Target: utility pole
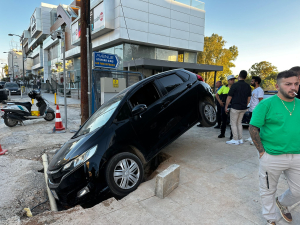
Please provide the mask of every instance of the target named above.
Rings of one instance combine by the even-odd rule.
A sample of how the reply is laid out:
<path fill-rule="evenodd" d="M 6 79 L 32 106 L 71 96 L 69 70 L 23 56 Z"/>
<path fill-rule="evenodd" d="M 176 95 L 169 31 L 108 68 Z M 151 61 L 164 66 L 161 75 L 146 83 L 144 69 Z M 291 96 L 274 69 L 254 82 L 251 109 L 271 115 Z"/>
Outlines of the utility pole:
<path fill-rule="evenodd" d="M 64 85 L 64 101 L 65 117 L 65 128 L 67 131 L 67 107 L 66 90 L 66 81 L 67 79 L 65 65 L 66 67 L 65 52 L 65 27 L 64 25 L 60 26 L 62 27 L 62 34 L 61 32 L 62 37 L 61 41 L 62 41 L 63 59 L 63 69 Z"/>
<path fill-rule="evenodd" d="M 81 28 L 80 44 L 81 52 L 81 124 L 83 124 L 89 117 L 89 104 L 91 104 L 87 101 L 89 100 L 88 93 L 88 70 L 87 53 L 87 49 L 89 46 L 87 44 L 87 36 L 86 38 L 87 32 L 87 21 L 90 17 L 90 13 L 89 4 L 90 0 L 84 0 L 86 1 L 81 1 L 81 16 L 80 14 Z"/>

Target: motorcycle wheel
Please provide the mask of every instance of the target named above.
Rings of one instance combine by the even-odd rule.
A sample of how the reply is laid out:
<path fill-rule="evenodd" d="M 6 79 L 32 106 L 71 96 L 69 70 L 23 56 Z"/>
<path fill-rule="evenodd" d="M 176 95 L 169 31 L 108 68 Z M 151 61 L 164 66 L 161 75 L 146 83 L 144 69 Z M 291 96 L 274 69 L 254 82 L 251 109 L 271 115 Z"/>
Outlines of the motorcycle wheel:
<path fill-rule="evenodd" d="M 44 118 L 46 121 L 53 121 L 51 120 L 55 119 L 55 115 L 54 112 L 50 112 L 46 113 L 46 114 Z"/>
<path fill-rule="evenodd" d="M 13 119 L 11 119 L 6 116 L 5 118 L 4 116 L 4 121 L 5 125 L 9 127 L 13 127 L 17 125 L 18 123 L 18 121 Z"/>

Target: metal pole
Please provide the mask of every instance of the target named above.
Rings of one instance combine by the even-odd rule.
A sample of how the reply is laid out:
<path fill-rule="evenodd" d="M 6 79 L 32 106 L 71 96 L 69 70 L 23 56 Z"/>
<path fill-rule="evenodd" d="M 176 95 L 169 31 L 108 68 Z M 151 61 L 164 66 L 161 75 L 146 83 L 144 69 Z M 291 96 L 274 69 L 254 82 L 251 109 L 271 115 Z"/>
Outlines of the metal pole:
<path fill-rule="evenodd" d="M 13 52 L 15 51 L 12 51 L 11 55 L 12 53 L 12 62 L 13 76 L 13 82 L 14 80 L 14 67 L 13 56 Z"/>
<path fill-rule="evenodd" d="M 25 88 L 25 76 L 24 63 L 24 55 L 23 42 L 23 38 L 22 41 L 22 62 L 23 66 L 22 64 L 23 70 L 23 84 Z"/>
<path fill-rule="evenodd" d="M 91 106 L 92 102 L 91 89 L 91 78 L 90 63 L 91 65 L 90 60 L 90 51 L 89 34 L 89 29 L 87 26 L 87 36 L 86 34 L 87 40 L 87 59 L 88 75 L 88 99 L 89 105 L 88 103 L 89 107 L 89 118 L 91 115 L 91 111 L 92 107 Z"/>
<path fill-rule="evenodd" d="M 213 94 L 214 92 L 215 94 L 216 84 L 217 70 L 216 72 L 215 70 L 214 79 L 214 85 Z"/>
<path fill-rule="evenodd" d="M 63 34 L 63 41 L 62 39 L 63 43 L 62 42 L 63 50 L 63 69 L 64 85 L 64 98 L 65 114 L 65 127 L 67 130 L 67 107 L 66 92 L 66 78 L 65 63 L 65 29 L 63 26 L 62 30 Z"/>

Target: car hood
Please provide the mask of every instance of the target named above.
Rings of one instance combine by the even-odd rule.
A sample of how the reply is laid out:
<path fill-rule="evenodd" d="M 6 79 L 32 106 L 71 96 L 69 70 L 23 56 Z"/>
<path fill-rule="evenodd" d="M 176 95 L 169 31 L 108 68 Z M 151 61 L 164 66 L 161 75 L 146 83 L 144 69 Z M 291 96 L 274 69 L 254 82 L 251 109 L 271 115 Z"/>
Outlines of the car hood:
<path fill-rule="evenodd" d="M 16 87 L 7 87 L 4 89 L 14 90 L 18 90 L 20 88 Z"/>
<path fill-rule="evenodd" d="M 76 158 L 95 145 L 90 145 L 94 143 L 89 143 L 88 141 L 93 135 L 97 135 L 101 133 L 98 131 L 103 129 L 99 129 L 95 132 L 93 132 L 83 136 L 78 137 L 74 139 L 71 139 L 63 145 L 61 149 L 56 153 L 49 164 L 48 169 L 50 171 L 56 170 L 60 168 L 66 164 L 70 161 Z"/>

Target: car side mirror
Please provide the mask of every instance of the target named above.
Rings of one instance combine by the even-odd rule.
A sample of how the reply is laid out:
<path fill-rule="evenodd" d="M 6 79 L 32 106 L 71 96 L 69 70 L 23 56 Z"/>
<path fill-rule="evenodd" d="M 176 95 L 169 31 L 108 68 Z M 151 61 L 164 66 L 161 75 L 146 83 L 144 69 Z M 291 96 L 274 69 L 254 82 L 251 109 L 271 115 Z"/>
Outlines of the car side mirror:
<path fill-rule="evenodd" d="M 134 116 L 140 114 L 145 111 L 147 110 L 147 106 L 144 104 L 140 104 L 136 106 L 135 106 L 132 111 L 132 115 Z"/>

